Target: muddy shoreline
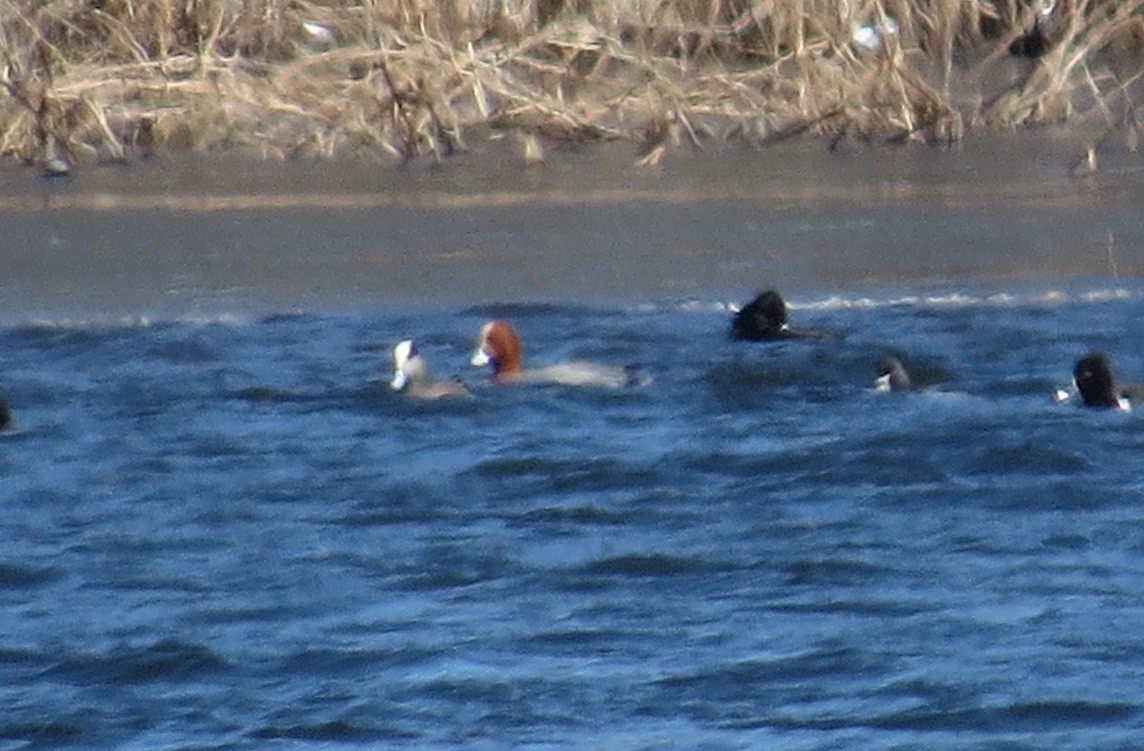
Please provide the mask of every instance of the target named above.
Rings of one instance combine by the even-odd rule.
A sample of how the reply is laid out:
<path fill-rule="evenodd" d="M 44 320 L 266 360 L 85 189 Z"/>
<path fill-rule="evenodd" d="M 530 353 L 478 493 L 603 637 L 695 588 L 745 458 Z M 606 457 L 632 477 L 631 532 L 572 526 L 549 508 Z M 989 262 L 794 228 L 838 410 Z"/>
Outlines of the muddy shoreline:
<path fill-rule="evenodd" d="M 33 313 L 146 315 L 558 300 L 736 299 L 763 285 L 816 292 L 1090 277 L 1127 279 L 1144 273 L 1144 227 L 1137 217 L 1144 187 L 1139 157 L 1128 153 L 1094 176 L 1076 178 L 1068 169 L 1080 142 L 1067 132 L 1046 132 L 1036 140 L 1019 134 L 978 138 L 954 150 L 874 148 L 847 154 L 828 153 L 820 144 L 804 143 L 758 151 L 730 148 L 672 155 L 653 169 L 633 170 L 620 147 L 563 153 L 542 169 L 527 169 L 495 147 L 467 154 L 442 166 L 389 167 L 329 161 L 259 162 L 199 155 L 84 170 L 65 180 L 43 180 L 24 168 L 0 171 L 0 214 L 6 230 L 0 253 L 4 269 L 1 313 L 8 318 Z"/>

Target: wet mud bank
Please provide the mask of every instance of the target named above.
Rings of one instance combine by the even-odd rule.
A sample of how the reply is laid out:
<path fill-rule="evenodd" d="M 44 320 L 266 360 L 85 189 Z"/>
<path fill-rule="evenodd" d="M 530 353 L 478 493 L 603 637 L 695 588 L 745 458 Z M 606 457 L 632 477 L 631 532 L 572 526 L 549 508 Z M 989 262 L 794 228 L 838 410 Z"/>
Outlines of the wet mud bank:
<path fill-rule="evenodd" d="M 45 180 L 17 168 L 0 173 L 2 304 L 5 316 L 34 311 L 158 314 L 239 309 L 260 311 L 533 300 L 630 300 L 708 296 L 738 298 L 763 285 L 822 290 L 1083 277 L 1126 278 L 1144 273 L 1144 224 L 1138 212 L 1144 195 L 1140 157 L 1128 152 L 1094 175 L 1078 178 L 1069 168 L 1077 141 L 1048 133 L 1037 139 L 1014 135 L 975 139 L 955 150 L 876 148 L 849 154 L 828 153 L 820 144 L 793 144 L 760 152 L 732 149 L 673 155 L 652 169 L 634 169 L 623 150 L 609 147 L 557 155 L 543 168 L 527 169 L 495 148 L 463 155 L 440 167 L 416 165 L 400 168 L 323 161 L 243 162 L 216 156 L 195 156 L 86 170 L 64 180 Z"/>

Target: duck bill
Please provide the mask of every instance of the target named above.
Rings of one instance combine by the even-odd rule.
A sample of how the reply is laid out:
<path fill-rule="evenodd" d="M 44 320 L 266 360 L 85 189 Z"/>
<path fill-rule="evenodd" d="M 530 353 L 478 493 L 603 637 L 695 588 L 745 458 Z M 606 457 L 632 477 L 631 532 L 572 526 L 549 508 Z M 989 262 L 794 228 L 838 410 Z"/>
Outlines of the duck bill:
<path fill-rule="evenodd" d="M 482 349 L 477 349 L 470 361 L 470 365 L 474 367 L 482 367 L 487 365 L 490 363 L 490 359 L 487 353 Z"/>

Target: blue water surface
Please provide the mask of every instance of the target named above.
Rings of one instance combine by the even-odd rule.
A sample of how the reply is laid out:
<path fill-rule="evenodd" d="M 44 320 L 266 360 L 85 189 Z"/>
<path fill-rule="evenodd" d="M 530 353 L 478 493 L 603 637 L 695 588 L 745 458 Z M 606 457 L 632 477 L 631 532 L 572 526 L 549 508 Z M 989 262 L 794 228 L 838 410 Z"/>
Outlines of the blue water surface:
<path fill-rule="evenodd" d="M 1144 723 L 1144 600 L 1144 417 L 1051 401 L 1085 351 L 1103 349 L 1123 376 L 1144 375 L 1144 288 L 1098 282 L 892 291 L 846 296 L 789 291 L 794 322 L 837 332 L 837 342 L 743 343 L 727 339 L 730 312 L 723 300 L 653 300 L 594 305 L 537 304 L 173 319 L 9 321 L 0 332 L 4 393 L 19 425 L 0 439 L 0 748 L 160 749 L 373 748 L 812 749 L 1124 749 L 1137 747 Z M 514 322 L 536 366 L 573 358 L 640 367 L 652 385 L 616 391 L 554 386 L 495 387 L 466 365 L 478 327 L 493 316 Z M 388 347 L 413 335 L 437 375 L 465 378 L 472 398 L 419 403 L 388 392 Z M 925 390 L 882 395 L 869 388 L 877 359 L 902 356 Z"/>

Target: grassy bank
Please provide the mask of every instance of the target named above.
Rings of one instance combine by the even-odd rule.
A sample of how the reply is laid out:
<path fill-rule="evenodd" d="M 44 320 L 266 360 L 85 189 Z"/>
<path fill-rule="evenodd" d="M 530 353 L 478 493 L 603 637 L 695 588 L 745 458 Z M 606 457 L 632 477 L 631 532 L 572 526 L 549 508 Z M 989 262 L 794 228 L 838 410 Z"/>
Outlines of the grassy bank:
<path fill-rule="evenodd" d="M 633 142 L 633 161 L 654 162 L 667 149 L 719 139 L 759 143 L 812 134 L 836 144 L 856 138 L 951 143 L 973 129 L 1012 127 L 1079 118 L 1092 124 L 1093 142 L 1111 132 L 1135 138 L 1133 91 L 1141 74 L 1144 0 L 1058 0 L 1049 14 L 1018 0 L 477 0 L 0 0 L 0 154 L 27 161 L 115 159 L 174 149 L 238 149 L 270 157 L 441 158 L 481 138 L 517 138 L 522 158 L 535 161 L 555 145 L 616 138 Z"/>

